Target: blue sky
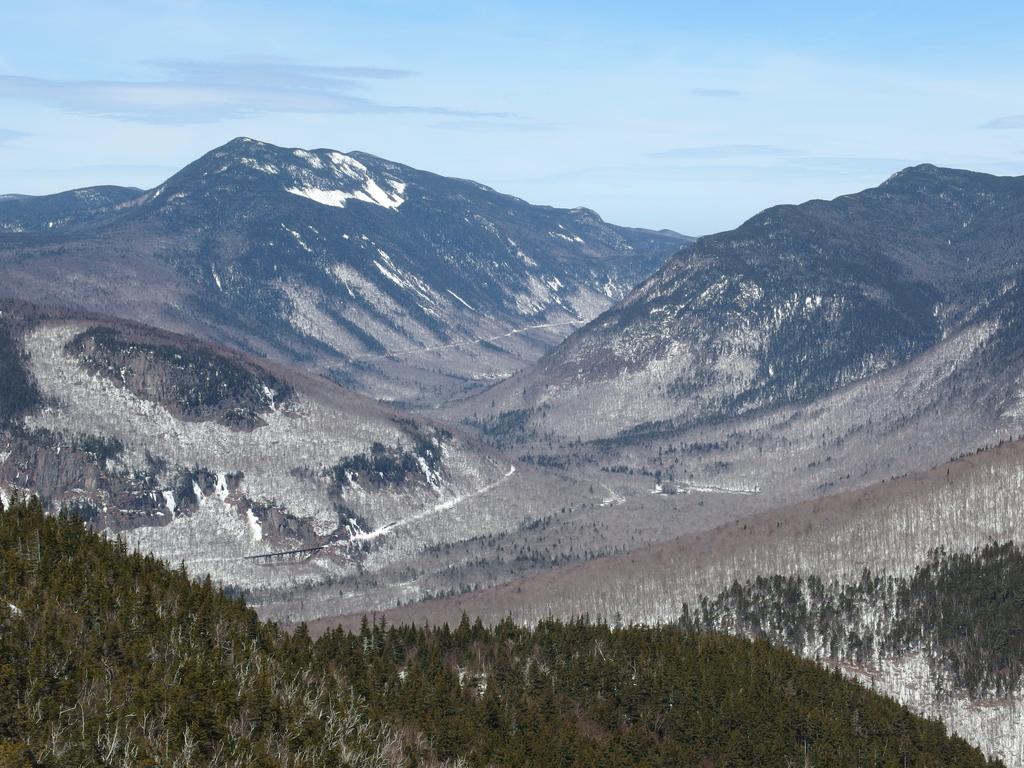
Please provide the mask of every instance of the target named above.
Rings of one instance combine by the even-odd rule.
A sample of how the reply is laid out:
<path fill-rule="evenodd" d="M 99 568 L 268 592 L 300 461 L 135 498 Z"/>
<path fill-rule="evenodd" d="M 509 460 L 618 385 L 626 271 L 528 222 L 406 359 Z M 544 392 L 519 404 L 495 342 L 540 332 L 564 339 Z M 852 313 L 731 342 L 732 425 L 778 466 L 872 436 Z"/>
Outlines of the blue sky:
<path fill-rule="evenodd" d="M 5 5 L 0 33 L 0 191 L 39 194 L 103 182 L 150 187 L 207 150 L 241 134 L 288 146 L 358 149 L 439 173 L 472 178 L 540 204 L 592 207 L 612 222 L 699 234 L 730 228 L 771 204 L 842 194 L 876 184 L 901 167 L 922 161 L 1012 175 L 1024 174 L 1024 57 L 1020 56 L 1024 2 L 695 3 L 677 2 L 404 2 L 172 0 L 123 2 L 35 0 Z"/>

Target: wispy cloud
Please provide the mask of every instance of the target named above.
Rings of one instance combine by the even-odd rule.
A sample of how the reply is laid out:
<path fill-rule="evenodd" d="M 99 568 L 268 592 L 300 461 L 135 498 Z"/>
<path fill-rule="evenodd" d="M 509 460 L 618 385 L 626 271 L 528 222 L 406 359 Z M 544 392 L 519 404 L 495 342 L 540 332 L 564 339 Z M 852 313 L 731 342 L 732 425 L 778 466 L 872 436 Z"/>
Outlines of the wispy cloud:
<path fill-rule="evenodd" d="M 658 158 L 697 159 L 706 159 L 713 158 L 717 159 L 761 157 L 778 157 L 799 154 L 797 151 L 789 148 L 772 145 L 742 144 L 732 144 L 730 145 L 715 145 L 682 147 L 672 148 L 656 152 L 648 153 L 647 157 Z"/>
<path fill-rule="evenodd" d="M 981 126 L 986 129 L 1024 129 L 1024 114 L 1019 115 L 1012 115 L 996 118 Z"/>
<path fill-rule="evenodd" d="M 555 130 L 565 125 L 562 123 L 533 121 L 510 119 L 497 120 L 493 119 L 463 119 L 459 120 L 447 120 L 435 123 L 431 127 L 446 130 L 477 133 L 528 133 Z"/>
<path fill-rule="evenodd" d="M 725 88 L 693 88 L 690 93 L 696 96 L 715 99 L 729 99 L 742 97 L 745 94 L 740 90 Z"/>
<path fill-rule="evenodd" d="M 141 174 L 160 173 L 168 176 L 181 169 L 172 165 L 145 163 L 98 163 L 69 167 L 68 171 L 88 173 L 124 173 Z"/>
<path fill-rule="evenodd" d="M 176 58 L 164 58 L 141 62 L 180 80 L 211 86 L 216 85 L 232 87 L 281 87 L 310 89 L 314 90 L 353 86 L 362 80 L 393 80 L 413 77 L 418 73 L 412 70 L 374 67 L 347 67 L 312 65 L 281 58 L 242 58 L 231 60 L 203 60 Z"/>
<path fill-rule="evenodd" d="M 369 82 L 409 78 L 416 73 L 407 70 L 378 68 L 314 66 L 286 60 L 256 60 L 214 61 L 179 59 L 165 59 L 147 62 L 157 76 L 147 80 L 61 80 L 26 76 L 0 75 L 0 99 L 42 103 L 71 112 L 133 122 L 157 124 L 196 124 L 275 113 L 336 114 L 367 113 L 418 113 L 454 117 L 506 118 L 506 113 L 486 113 L 429 105 L 386 104 L 364 95 Z"/>
<path fill-rule="evenodd" d="M 786 159 L 773 168 L 780 176 L 824 178 L 876 176 L 883 177 L 914 164 L 914 160 L 897 157 L 845 156 L 819 156 L 815 155 Z"/>
<path fill-rule="evenodd" d="M 0 129 L 0 145 L 23 138 L 27 137 L 31 134 L 22 131 L 10 129 Z"/>
<path fill-rule="evenodd" d="M 758 181 L 779 180 L 852 178 L 881 181 L 895 171 L 912 164 L 911 160 L 888 157 L 825 156 L 790 153 L 772 158 L 765 162 L 721 162 L 719 157 L 707 156 L 700 162 L 675 163 L 671 162 L 642 162 L 573 169 L 528 179 L 530 181 L 579 179 L 615 179 L 634 178 L 667 180 L 676 182 L 710 180 Z"/>

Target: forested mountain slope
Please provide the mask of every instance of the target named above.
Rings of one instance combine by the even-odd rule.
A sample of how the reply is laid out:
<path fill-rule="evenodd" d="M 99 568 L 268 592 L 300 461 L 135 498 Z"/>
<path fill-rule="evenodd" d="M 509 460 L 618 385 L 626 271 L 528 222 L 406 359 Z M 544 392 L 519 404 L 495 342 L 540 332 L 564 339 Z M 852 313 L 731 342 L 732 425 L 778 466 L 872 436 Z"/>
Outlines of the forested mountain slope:
<path fill-rule="evenodd" d="M 1020 324 L 1024 309 L 1021 280 L 1024 267 L 1024 177 L 1000 177 L 923 165 L 903 170 L 879 186 L 833 200 L 770 208 L 733 230 L 705 237 L 672 260 L 623 300 L 576 333 L 532 367 L 473 400 L 470 407 L 484 428 L 515 424 L 507 439 L 527 443 L 532 439 L 632 441 L 652 436 L 664 442 L 689 430 L 817 400 L 919 360 L 928 352 L 952 345 L 948 366 L 971 369 L 970 378 L 994 390 L 979 406 L 978 420 L 1018 415 L 1024 379 Z M 910 404 L 924 412 L 947 401 L 931 402 L 927 390 L 909 392 Z"/>
<path fill-rule="evenodd" d="M 491 630 L 464 620 L 456 629 L 365 626 L 358 635 L 335 631 L 314 642 L 302 628 L 289 636 L 215 589 L 87 531 L 79 521 L 44 517 L 37 502 L 16 502 L 0 510 L 0 753 L 10 765 L 135 765 L 148 762 L 179 766 L 437 765 L 442 759 L 473 766 L 644 766 L 653 764 L 889 766 L 912 765 L 997 766 L 944 729 L 845 679 L 767 644 L 665 628 L 616 630 L 582 623 L 547 623 L 531 631 L 507 622 Z"/>
<path fill-rule="evenodd" d="M 676 234 L 614 227 L 586 208 L 564 210 L 530 204 L 471 181 L 443 177 L 366 154 L 284 148 L 249 139 L 237 139 L 204 155 L 156 188 L 145 192 L 100 188 L 44 197 L 0 200 L 0 296 L 112 315 L 212 340 L 328 374 L 355 390 L 377 397 L 437 403 L 462 390 L 513 372 L 620 298 L 690 239 Z"/>
<path fill-rule="evenodd" d="M 429 574 L 443 572 L 447 565 L 433 550 L 452 543 L 511 530 L 548 512 L 534 501 L 541 492 L 532 469 L 517 470 L 515 464 L 471 437 L 420 417 L 412 417 L 345 390 L 323 378 L 306 376 L 208 343 L 109 318 L 10 305 L 0 312 L 0 500 L 16 489 L 41 494 L 52 512 L 66 504 L 96 529 L 123 535 L 137 547 L 235 588 L 260 591 L 260 601 L 290 604 L 293 590 L 319 587 L 336 599 L 341 579 L 363 580 L 343 591 L 367 596 L 371 606 L 395 603 L 394 585 L 406 581 L 412 562 Z"/>
<path fill-rule="evenodd" d="M 1024 765 L 1024 554 L 1015 544 L 990 544 L 971 552 L 951 554 L 939 549 L 911 575 L 889 575 L 866 568 L 856 581 L 778 574 L 747 580 L 683 610 L 682 627 L 765 639 L 809 658 L 840 666 L 854 676 L 928 716 L 943 719 L 952 729 L 1009 765 Z"/>
<path fill-rule="evenodd" d="M 0 195 L 0 233 L 17 233 L 48 230 L 81 224 L 110 215 L 143 194 L 142 190 L 130 187 L 101 186 L 80 189 L 44 196 Z"/>

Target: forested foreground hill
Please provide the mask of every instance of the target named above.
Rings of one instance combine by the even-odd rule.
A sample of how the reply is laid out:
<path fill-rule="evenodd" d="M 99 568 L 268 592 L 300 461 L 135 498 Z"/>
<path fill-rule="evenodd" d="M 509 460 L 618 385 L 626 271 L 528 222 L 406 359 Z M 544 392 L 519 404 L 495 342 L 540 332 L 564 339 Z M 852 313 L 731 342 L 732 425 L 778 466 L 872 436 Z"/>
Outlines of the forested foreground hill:
<path fill-rule="evenodd" d="M 669 765 L 970 766 L 997 765 L 942 728 L 839 676 L 766 643 L 672 629 L 613 629 L 599 624 L 547 622 L 530 631 L 505 622 L 492 629 L 464 620 L 456 629 L 367 626 L 357 634 L 338 630 L 313 641 L 303 627 L 291 635 L 258 619 L 241 601 L 92 533 L 77 521 L 44 516 L 37 502 L 15 502 L 0 514 L 0 764 L 20 766 L 426 766 L 444 764 L 482 766 L 656 766 Z"/>

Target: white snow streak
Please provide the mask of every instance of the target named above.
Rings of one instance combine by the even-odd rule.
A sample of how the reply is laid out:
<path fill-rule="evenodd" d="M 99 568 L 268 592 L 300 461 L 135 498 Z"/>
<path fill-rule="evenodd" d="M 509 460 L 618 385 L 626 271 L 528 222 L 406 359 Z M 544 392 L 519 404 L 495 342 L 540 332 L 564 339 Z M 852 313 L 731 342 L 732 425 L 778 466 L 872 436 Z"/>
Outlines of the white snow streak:
<path fill-rule="evenodd" d="M 457 294 L 449 289 L 446 289 L 447 292 L 466 307 L 471 310 L 476 312 L 476 310 Z"/>
<path fill-rule="evenodd" d="M 427 509 L 397 521 L 385 525 L 371 531 L 354 535 L 350 540 L 351 542 L 366 541 L 371 541 L 394 531 L 399 528 L 441 512 L 448 511 L 464 501 L 487 493 L 508 480 L 516 471 L 514 464 L 505 475 L 494 482 L 483 486 L 473 491 L 438 503 Z"/>

